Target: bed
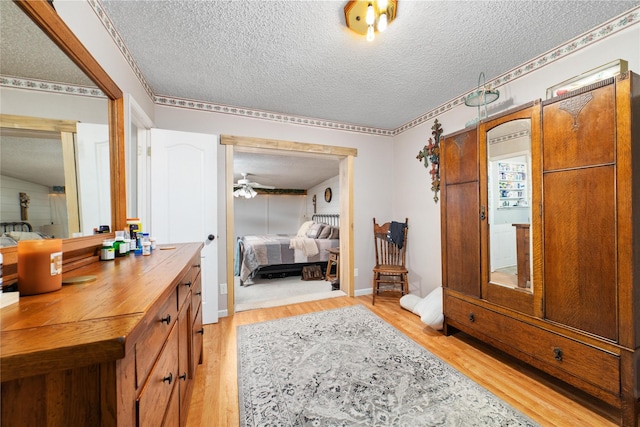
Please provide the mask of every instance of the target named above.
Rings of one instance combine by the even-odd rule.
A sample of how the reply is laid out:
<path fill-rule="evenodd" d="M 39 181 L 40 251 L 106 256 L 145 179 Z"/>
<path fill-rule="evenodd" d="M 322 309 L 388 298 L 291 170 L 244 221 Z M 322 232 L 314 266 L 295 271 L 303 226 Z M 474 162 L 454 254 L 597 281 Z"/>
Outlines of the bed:
<path fill-rule="evenodd" d="M 270 278 L 301 274 L 303 267 L 316 264 L 325 267 L 329 256 L 328 248 L 339 247 L 339 214 L 314 214 L 311 221 L 305 222 L 295 235 L 283 234 L 257 235 L 248 235 L 237 239 L 236 254 L 235 275 L 240 277 L 241 285 L 251 284 L 251 279 L 259 275 Z"/>
<path fill-rule="evenodd" d="M 51 236 L 38 232 L 33 232 L 33 228 L 30 223 L 23 221 L 13 221 L 9 222 L 0 222 L 0 226 L 2 230 L 2 234 L 0 236 L 0 247 L 6 247 L 17 246 L 17 242 L 20 240 L 33 240 L 38 239 L 51 238 Z"/>

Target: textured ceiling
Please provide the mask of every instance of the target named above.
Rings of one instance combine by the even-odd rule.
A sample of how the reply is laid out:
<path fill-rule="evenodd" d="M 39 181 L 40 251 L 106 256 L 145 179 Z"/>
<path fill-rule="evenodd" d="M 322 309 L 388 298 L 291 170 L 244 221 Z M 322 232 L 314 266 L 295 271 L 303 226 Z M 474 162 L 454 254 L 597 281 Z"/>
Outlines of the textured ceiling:
<path fill-rule="evenodd" d="M 171 97 L 391 130 L 395 129 L 475 88 L 482 70 L 488 81 L 640 5 L 640 1 L 595 1 L 581 0 L 551 1 L 419 1 L 399 0 L 397 19 L 384 34 L 379 34 L 371 44 L 345 27 L 343 9 L 345 1 L 217 1 L 100 0 L 102 5 L 154 95 Z M 96 86 L 9 1 L 0 1 L 0 75 L 82 86 Z M 234 165 L 234 182 L 245 171 L 251 180 L 281 188 L 309 188 L 338 173 L 338 161 L 252 153 L 237 153 Z M 31 177 L 51 168 L 37 166 Z M 3 173 L 8 170 L 3 157 Z"/>
<path fill-rule="evenodd" d="M 155 95 L 194 100 L 385 129 L 395 129 L 429 111 L 475 88 L 481 71 L 490 80 L 638 5 L 640 1 L 530 1 L 419 1 L 399 0 L 396 20 L 371 43 L 345 27 L 343 7 L 347 1 L 140 1 L 100 0 Z"/>

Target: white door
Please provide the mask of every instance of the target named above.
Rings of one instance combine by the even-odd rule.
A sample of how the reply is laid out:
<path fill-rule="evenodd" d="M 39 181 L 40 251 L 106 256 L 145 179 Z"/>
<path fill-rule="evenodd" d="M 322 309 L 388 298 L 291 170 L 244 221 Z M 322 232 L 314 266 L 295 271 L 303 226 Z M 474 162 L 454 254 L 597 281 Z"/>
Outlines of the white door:
<path fill-rule="evenodd" d="M 201 134 L 157 129 L 151 129 L 151 233 L 159 244 L 168 243 L 205 242 L 201 255 L 201 270 L 203 293 L 203 323 L 214 323 L 218 321 L 218 279 L 217 264 L 218 260 L 217 235 L 217 175 L 216 171 L 218 139 L 216 135 Z"/>
<path fill-rule="evenodd" d="M 110 150 L 108 125 L 84 123 L 77 123 L 77 139 L 76 143 L 77 153 L 76 163 L 77 168 L 78 201 L 80 208 L 80 231 L 85 235 L 93 235 L 93 229 L 103 225 L 111 225 L 110 168 L 109 154 Z"/>

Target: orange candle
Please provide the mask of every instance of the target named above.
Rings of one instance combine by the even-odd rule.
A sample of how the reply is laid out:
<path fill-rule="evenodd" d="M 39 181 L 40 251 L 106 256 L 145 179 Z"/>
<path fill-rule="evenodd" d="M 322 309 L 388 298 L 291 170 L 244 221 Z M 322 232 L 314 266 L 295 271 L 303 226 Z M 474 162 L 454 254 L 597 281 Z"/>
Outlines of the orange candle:
<path fill-rule="evenodd" d="M 62 287 L 62 239 L 44 239 L 40 240 L 34 240 L 18 241 L 17 256 L 18 290 L 21 295 L 32 295 L 55 291 Z"/>

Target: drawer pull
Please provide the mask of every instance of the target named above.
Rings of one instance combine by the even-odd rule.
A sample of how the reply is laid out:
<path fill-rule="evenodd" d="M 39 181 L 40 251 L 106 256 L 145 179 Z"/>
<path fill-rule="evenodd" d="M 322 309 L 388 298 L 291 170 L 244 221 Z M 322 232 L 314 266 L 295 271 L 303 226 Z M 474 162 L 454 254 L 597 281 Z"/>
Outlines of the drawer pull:
<path fill-rule="evenodd" d="M 187 377 L 187 373 L 185 372 L 181 375 L 179 375 L 179 379 L 180 379 L 184 381 L 185 381 Z"/>
<path fill-rule="evenodd" d="M 557 347 L 556 346 L 553 350 L 555 360 L 560 361 L 564 360 L 563 359 L 563 353 L 561 349 Z"/>
<path fill-rule="evenodd" d="M 199 291 L 194 294 L 198 296 L 199 296 L 203 293 L 200 291 Z"/>
<path fill-rule="evenodd" d="M 196 331 L 197 335 L 198 334 L 204 335 L 204 328 L 199 329 L 201 330 Z"/>
<path fill-rule="evenodd" d="M 475 317 L 474 313 L 470 313 L 469 316 L 469 320 L 471 323 L 475 322 Z"/>
<path fill-rule="evenodd" d="M 166 321 L 167 325 L 169 325 L 171 321 L 171 316 L 169 313 L 166 317 L 162 318 L 161 319 L 161 323 L 165 323 Z"/>
<path fill-rule="evenodd" d="M 184 283 L 185 286 L 190 287 L 191 287 L 192 283 L 191 281 Z"/>
<path fill-rule="evenodd" d="M 171 372 L 170 372 L 168 376 L 163 378 L 162 382 L 169 382 L 167 383 L 171 384 L 173 380 L 173 376 Z"/>
<path fill-rule="evenodd" d="M 202 266 L 200 264 L 196 264 L 192 266 L 195 268 L 199 268 Z"/>

